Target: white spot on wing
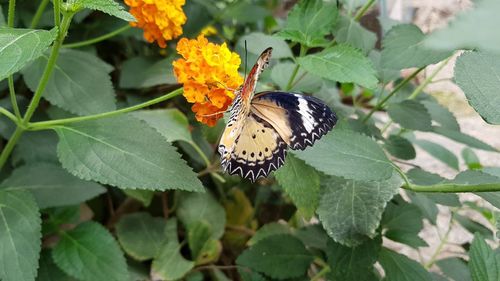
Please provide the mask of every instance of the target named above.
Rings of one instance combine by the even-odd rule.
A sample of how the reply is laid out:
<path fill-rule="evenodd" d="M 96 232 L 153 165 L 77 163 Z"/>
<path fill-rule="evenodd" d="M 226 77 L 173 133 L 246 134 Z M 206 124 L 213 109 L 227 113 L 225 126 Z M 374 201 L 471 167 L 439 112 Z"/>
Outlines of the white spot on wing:
<path fill-rule="evenodd" d="M 313 131 L 314 127 L 314 120 L 310 112 L 309 107 L 307 102 L 308 101 L 301 97 L 297 99 L 299 100 L 298 110 L 301 116 L 302 122 L 307 132 L 310 133 Z"/>

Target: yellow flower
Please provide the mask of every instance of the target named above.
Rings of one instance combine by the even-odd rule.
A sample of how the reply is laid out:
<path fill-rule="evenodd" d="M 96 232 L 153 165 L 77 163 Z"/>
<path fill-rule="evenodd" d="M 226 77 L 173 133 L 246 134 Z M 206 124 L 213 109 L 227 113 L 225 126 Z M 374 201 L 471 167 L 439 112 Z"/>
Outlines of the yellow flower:
<path fill-rule="evenodd" d="M 125 0 L 125 2 L 130 8 L 130 12 L 137 20 L 137 22 L 131 22 L 130 26 L 138 27 L 144 30 L 144 38 L 151 43 L 156 41 L 161 48 L 166 48 L 166 41 L 168 41 L 178 37 L 183 33 L 182 26 L 187 19 L 181 7 L 185 4 L 185 0 Z"/>
<path fill-rule="evenodd" d="M 205 35 L 203 36 L 208 36 L 215 35 L 217 34 L 217 30 L 214 26 L 210 25 L 208 25 L 202 29 L 200 33 L 201 34 Z"/>
<path fill-rule="evenodd" d="M 190 40 L 183 38 L 178 42 L 177 52 L 183 57 L 173 62 L 174 72 L 177 78 L 178 82 L 183 84 L 185 98 L 188 102 L 193 103 L 192 109 L 195 114 L 197 120 L 210 126 L 214 126 L 218 120 L 223 116 L 222 112 L 224 112 L 231 103 L 234 97 L 233 92 L 229 89 L 236 89 L 243 83 L 243 79 L 238 72 L 241 61 L 239 55 L 229 50 L 226 44 L 219 45 L 209 42 L 201 33 L 197 38 Z"/>

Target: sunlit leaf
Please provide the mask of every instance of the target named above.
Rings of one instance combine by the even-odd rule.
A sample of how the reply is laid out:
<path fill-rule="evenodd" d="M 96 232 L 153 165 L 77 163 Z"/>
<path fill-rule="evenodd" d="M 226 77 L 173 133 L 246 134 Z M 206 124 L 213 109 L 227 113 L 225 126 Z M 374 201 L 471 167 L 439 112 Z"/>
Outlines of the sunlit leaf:
<path fill-rule="evenodd" d="M 57 29 L 53 29 L 52 31 L 42 30 L 26 29 L 0 28 L 0 81 L 23 68 L 26 64 L 42 55 L 45 51 L 55 39 L 57 35 Z"/>
<path fill-rule="evenodd" d="M 331 80 L 341 82 L 352 82 L 368 88 L 375 88 L 377 84 L 376 72 L 370 60 L 366 57 L 358 50 L 348 45 L 342 44 L 325 49 L 321 52 L 308 55 L 297 59 L 300 65 L 309 72 L 320 77 Z"/>
<path fill-rule="evenodd" d="M 330 178 L 322 182 L 322 192 L 319 206 L 317 212 L 320 220 L 328 234 L 336 241 L 347 246 L 357 246 L 369 237 L 373 238 L 382 217 L 382 213 L 388 201 L 397 193 L 402 181 L 398 175 L 394 174 L 390 179 L 383 181 L 363 181 L 347 180 L 340 178 Z"/>
<path fill-rule="evenodd" d="M 296 4 L 288 14 L 286 25 L 277 35 L 277 36 L 296 42 L 303 44 L 310 47 L 321 45 L 325 43 L 324 36 L 331 32 L 331 30 L 336 21 L 338 12 L 335 3 L 331 2 L 325 2 L 321 0 L 303 0 Z"/>
<path fill-rule="evenodd" d="M 500 96 L 497 91 L 500 86 L 500 54 L 493 54 L 482 52 L 465 52 L 457 59 L 454 71 L 454 77 L 455 81 L 465 94 L 469 103 L 481 116 L 485 121 L 491 124 L 500 124 L 500 111 L 497 109 L 500 108 Z M 479 34 L 480 32 L 475 32 Z"/>
<path fill-rule="evenodd" d="M 297 158 L 292 154 L 288 154 L 286 158 L 285 165 L 275 172 L 275 176 L 281 186 L 297 207 L 303 214 L 307 218 L 311 218 L 313 215 L 318 205 L 319 200 L 320 182 L 320 177 L 316 170 L 309 166 L 302 160 Z"/>
<path fill-rule="evenodd" d="M 204 190 L 196 175 L 175 150 L 160 134 L 137 119 L 130 116 L 120 116 L 101 120 L 81 122 L 54 128 L 59 136 L 58 155 L 63 167 L 75 175 L 83 179 L 94 180 L 105 184 L 109 184 L 123 188 L 156 190 L 177 189 L 196 191 Z"/>
<path fill-rule="evenodd" d="M 384 152 L 375 141 L 368 137 L 348 130 L 344 130 L 337 128 L 326 135 L 312 147 L 305 150 L 295 152 L 295 155 L 317 170 L 329 175 L 338 176 L 350 179 L 359 180 L 379 180 L 386 179 L 392 176 L 393 167 L 391 163 L 387 158 Z"/>

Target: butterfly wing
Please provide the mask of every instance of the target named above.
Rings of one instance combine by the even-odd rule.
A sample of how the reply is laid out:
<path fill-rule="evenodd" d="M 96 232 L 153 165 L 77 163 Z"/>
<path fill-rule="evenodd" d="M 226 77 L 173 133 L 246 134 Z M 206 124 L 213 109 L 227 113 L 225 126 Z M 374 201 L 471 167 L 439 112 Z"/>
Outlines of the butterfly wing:
<path fill-rule="evenodd" d="M 237 174 L 254 182 L 258 177 L 265 177 L 271 172 L 283 165 L 286 154 L 287 145 L 273 127 L 266 121 L 251 113 L 246 119 L 240 134 L 235 141 L 232 151 L 226 158 L 222 157 L 221 164 L 224 170 L 230 174 Z"/>
<path fill-rule="evenodd" d="M 320 100 L 313 97 L 282 92 L 265 92 L 255 95 L 251 102 L 251 113 L 268 122 L 278 133 L 291 149 L 298 149 L 303 150 L 308 146 L 312 146 L 314 142 L 331 130 L 336 123 L 337 118 L 334 112 Z"/>

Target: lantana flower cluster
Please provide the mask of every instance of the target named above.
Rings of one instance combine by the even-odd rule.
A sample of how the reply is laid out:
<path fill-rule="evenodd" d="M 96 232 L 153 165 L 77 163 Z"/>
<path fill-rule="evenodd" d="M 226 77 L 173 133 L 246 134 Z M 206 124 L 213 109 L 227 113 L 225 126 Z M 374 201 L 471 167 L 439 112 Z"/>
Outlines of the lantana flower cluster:
<path fill-rule="evenodd" d="M 130 8 L 130 13 L 136 18 L 137 22 L 130 22 L 130 25 L 136 27 L 143 29 L 144 33 L 144 38 L 151 43 L 156 41 L 161 48 L 166 48 L 166 41 L 168 41 L 178 37 L 183 33 L 182 26 L 187 19 L 181 7 L 185 4 L 185 0 L 125 0 L 125 2 Z"/>
<path fill-rule="evenodd" d="M 233 89 L 237 89 L 242 83 L 243 79 L 238 70 L 241 60 L 238 54 L 230 51 L 226 44 L 219 45 L 209 42 L 202 33 L 195 39 L 190 40 L 183 37 L 178 43 L 177 52 L 183 57 L 173 62 L 174 72 L 177 78 L 178 82 L 183 84 L 184 91 L 184 95 L 188 102 L 193 103 L 192 109 L 195 114 L 197 120 L 210 126 L 214 126 L 218 120 L 223 116 L 223 113 L 231 103 L 234 97 Z"/>

